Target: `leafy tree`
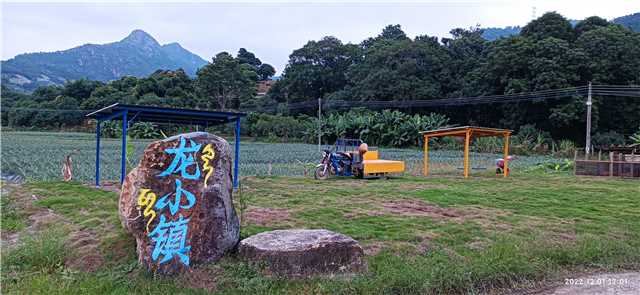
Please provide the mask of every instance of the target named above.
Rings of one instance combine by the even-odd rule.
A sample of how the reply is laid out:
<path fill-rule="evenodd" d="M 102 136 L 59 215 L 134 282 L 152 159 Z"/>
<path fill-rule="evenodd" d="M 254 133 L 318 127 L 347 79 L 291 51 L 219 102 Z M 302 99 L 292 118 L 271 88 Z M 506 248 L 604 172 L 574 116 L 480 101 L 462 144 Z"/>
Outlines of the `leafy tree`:
<path fill-rule="evenodd" d="M 104 83 L 97 81 L 92 81 L 84 79 L 72 81 L 66 83 L 63 88 L 62 95 L 74 98 L 81 102 L 86 99 L 90 97 L 92 92 L 98 87 L 102 86 Z"/>
<path fill-rule="evenodd" d="M 63 93 L 64 88 L 60 86 L 46 86 L 44 87 L 40 87 L 35 90 L 32 95 L 33 99 L 37 102 L 51 101 L 53 100 L 60 95 L 64 94 Z"/>
<path fill-rule="evenodd" d="M 636 85 L 640 84 L 640 35 L 618 25 L 611 25 L 606 27 L 602 27 L 583 33 L 576 41 L 576 47 L 580 48 L 586 55 L 584 62 L 586 69 L 582 77 L 583 85 L 588 81 L 592 81 L 595 85 L 600 84 L 625 85 Z M 602 98 L 594 97 L 594 107 L 599 107 L 599 127 L 603 131 L 616 130 L 621 133 L 629 134 L 633 132 L 633 128 L 640 123 L 640 101 L 628 98 L 616 98 L 612 97 Z"/>
<path fill-rule="evenodd" d="M 146 78 L 144 78 L 140 79 L 134 89 L 136 97 L 141 97 L 145 95 L 145 94 L 152 93 L 159 96 L 164 96 L 164 90 L 160 89 L 157 83 L 157 80 L 150 77 Z"/>
<path fill-rule="evenodd" d="M 338 39 L 334 37 L 325 37 L 318 41 L 310 41 L 301 48 L 293 51 L 289 58 L 289 62 L 284 71 L 283 79 L 276 84 L 282 83 L 283 93 L 288 102 L 292 102 L 308 100 L 315 100 L 328 94 L 342 89 L 347 84 L 346 73 L 348 67 L 355 63 L 360 55 L 360 51 L 357 46 L 349 44 L 345 45 Z M 280 100 L 286 99 L 281 97 L 275 99 Z"/>
<path fill-rule="evenodd" d="M 459 28 L 449 31 L 453 38 L 443 38 L 442 43 L 447 50 L 450 58 L 449 65 L 446 69 L 451 73 L 452 77 L 444 83 L 443 87 L 448 97 L 471 96 L 476 96 L 482 94 L 482 89 L 477 83 L 482 75 L 478 70 L 486 58 L 486 50 L 489 43 L 483 37 L 484 32 L 478 26 L 467 29 Z"/>
<path fill-rule="evenodd" d="M 561 15 L 555 12 L 548 12 L 538 18 L 532 21 L 522 28 L 520 35 L 524 37 L 540 40 L 550 37 L 561 39 L 566 41 L 570 41 L 574 39 L 574 32 L 570 22 Z"/>
<path fill-rule="evenodd" d="M 640 82 L 640 77 L 637 70 L 640 65 L 640 34 L 633 32 L 618 25 L 610 25 L 612 26 L 600 27 L 583 33 L 575 42 L 576 46 L 585 52 L 589 72 L 583 77 L 597 83 L 624 84 L 632 84 Z"/>
<path fill-rule="evenodd" d="M 244 48 L 240 48 L 237 55 L 238 62 L 241 64 L 248 64 L 254 67 L 255 68 L 259 67 L 262 63 L 261 60 L 256 57 L 255 54 L 248 51 Z"/>
<path fill-rule="evenodd" d="M 361 43 L 362 47 L 366 49 L 372 46 L 377 43 L 384 42 L 404 41 L 411 40 L 402 29 L 400 25 L 396 24 L 397 25 L 389 25 L 384 28 L 380 34 L 376 37 L 369 38 Z"/>
<path fill-rule="evenodd" d="M 449 57 L 445 49 L 439 45 L 436 39 L 428 38 L 422 36 L 413 41 L 407 39 L 376 43 L 367 49 L 367 53 L 362 61 L 352 66 L 347 73 L 350 83 L 350 95 L 353 99 L 366 100 L 391 100 L 406 101 L 420 99 L 438 98 L 443 96 L 442 81 L 449 79 L 449 73 L 445 70 Z"/>
<path fill-rule="evenodd" d="M 258 67 L 257 72 L 257 73 L 260 78 L 260 80 L 269 80 L 276 72 L 275 68 L 272 66 L 268 64 L 262 64 Z"/>
<path fill-rule="evenodd" d="M 199 70 L 197 74 L 197 88 L 202 97 L 209 98 L 214 101 L 205 102 L 207 108 L 212 108 L 217 107 L 223 111 L 235 103 L 235 107 L 239 106 L 241 99 L 251 99 L 255 91 L 255 84 L 257 80 L 257 75 L 251 66 L 241 63 L 226 52 L 221 52 L 214 57 L 211 62 Z"/>
<path fill-rule="evenodd" d="M 597 16 L 591 16 L 577 23 L 574 29 L 578 37 L 584 33 L 601 27 L 605 27 L 611 24 L 606 20 Z"/>

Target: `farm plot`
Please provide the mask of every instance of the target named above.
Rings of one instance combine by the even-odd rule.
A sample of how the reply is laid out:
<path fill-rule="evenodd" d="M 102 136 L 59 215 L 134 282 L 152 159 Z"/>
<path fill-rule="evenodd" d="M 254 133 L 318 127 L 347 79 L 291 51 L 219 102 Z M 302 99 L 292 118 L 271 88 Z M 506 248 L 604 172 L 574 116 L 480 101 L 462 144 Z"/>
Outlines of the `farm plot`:
<path fill-rule="evenodd" d="M 16 174 L 32 180 L 55 180 L 61 178 L 62 161 L 66 155 L 72 154 L 74 176 L 78 181 L 87 182 L 93 179 L 95 171 L 95 135 L 87 133 L 36 132 L 2 132 L 2 173 Z M 305 171 L 310 172 L 313 165 L 318 162 L 321 156 L 316 145 L 295 143 L 269 143 L 242 141 L 241 148 L 240 172 L 241 176 L 303 176 Z M 103 139 L 101 145 L 101 171 L 103 180 L 119 180 L 121 149 L 121 139 Z M 406 175 L 420 175 L 422 167 L 422 152 L 417 149 L 380 148 L 382 158 L 406 161 Z M 432 173 L 458 173 L 462 163 L 462 151 L 435 150 L 430 152 Z M 471 159 L 473 168 L 479 168 L 476 173 L 493 171 L 494 159 L 502 157 L 498 154 L 474 153 Z M 129 168 L 136 166 L 144 149 L 152 140 L 130 140 L 127 151 Z M 546 156 L 528 156 L 519 158 L 510 166 L 515 170 L 521 170 L 548 160 Z M 227 140 L 233 145 L 233 136 Z M 331 145 L 322 148 L 332 149 Z"/>

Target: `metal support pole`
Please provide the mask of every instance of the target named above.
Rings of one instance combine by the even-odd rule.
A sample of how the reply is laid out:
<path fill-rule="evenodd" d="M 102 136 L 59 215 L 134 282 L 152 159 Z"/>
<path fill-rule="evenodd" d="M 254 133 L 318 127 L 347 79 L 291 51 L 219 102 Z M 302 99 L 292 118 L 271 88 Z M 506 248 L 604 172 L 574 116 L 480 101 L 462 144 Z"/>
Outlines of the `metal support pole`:
<path fill-rule="evenodd" d="M 321 98 L 318 98 L 318 152 L 321 152 L 321 132 L 322 127 L 321 108 Z"/>
<path fill-rule="evenodd" d="M 574 171 L 574 175 L 578 175 L 576 174 L 577 168 L 577 164 L 578 150 L 576 150 L 578 149 L 574 150 L 574 166 L 573 164 Z"/>
<path fill-rule="evenodd" d="M 465 137 L 464 156 L 464 177 L 467 178 L 469 174 L 469 149 L 471 133 L 470 131 L 467 131 Z"/>
<path fill-rule="evenodd" d="M 424 136 L 424 147 L 423 166 L 423 174 L 424 176 L 428 176 L 429 174 L 429 161 L 428 150 L 429 138 L 428 136 Z"/>
<path fill-rule="evenodd" d="M 96 187 L 100 187 L 100 150 L 101 130 L 101 121 L 97 119 L 96 126 L 96 152 L 95 181 L 95 185 Z"/>
<path fill-rule="evenodd" d="M 587 158 L 590 153 L 591 143 L 591 119 L 592 97 L 592 91 L 591 82 L 589 82 L 588 85 L 588 91 L 587 104 L 586 102 L 587 108 L 587 115 L 586 136 L 586 141 L 585 148 L 586 156 Z"/>
<path fill-rule="evenodd" d="M 504 161 L 503 173 L 503 177 L 507 177 L 509 173 L 508 164 L 509 158 L 508 160 L 509 154 L 509 146 L 510 134 L 508 133 L 507 132 L 504 136 L 504 157 L 503 161 Z"/>
<path fill-rule="evenodd" d="M 611 152 L 609 154 L 609 177 L 613 177 L 613 168 L 614 154 L 615 153 Z"/>
<path fill-rule="evenodd" d="M 125 111 L 122 116 L 123 116 L 122 121 L 122 142 L 121 163 L 121 176 L 120 180 L 121 184 L 123 183 L 126 176 L 126 164 L 127 142 L 127 130 L 128 124 L 127 115 L 128 111 Z"/>
<path fill-rule="evenodd" d="M 240 117 L 239 115 L 236 119 L 235 140 L 234 166 L 233 188 L 238 188 L 239 180 L 239 164 L 240 142 Z"/>

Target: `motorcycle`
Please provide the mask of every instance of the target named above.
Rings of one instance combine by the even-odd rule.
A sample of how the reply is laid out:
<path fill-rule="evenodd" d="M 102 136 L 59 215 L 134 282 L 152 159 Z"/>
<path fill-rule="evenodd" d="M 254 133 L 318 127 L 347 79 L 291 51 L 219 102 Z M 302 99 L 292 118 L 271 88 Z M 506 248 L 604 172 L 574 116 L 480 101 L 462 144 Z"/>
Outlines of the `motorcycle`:
<path fill-rule="evenodd" d="M 341 152 L 333 152 L 329 150 L 324 150 L 322 158 L 320 164 L 316 165 L 315 173 L 314 174 L 314 178 L 320 180 L 324 180 L 328 179 L 330 175 L 343 176 L 352 176 L 352 158 L 350 154 Z"/>

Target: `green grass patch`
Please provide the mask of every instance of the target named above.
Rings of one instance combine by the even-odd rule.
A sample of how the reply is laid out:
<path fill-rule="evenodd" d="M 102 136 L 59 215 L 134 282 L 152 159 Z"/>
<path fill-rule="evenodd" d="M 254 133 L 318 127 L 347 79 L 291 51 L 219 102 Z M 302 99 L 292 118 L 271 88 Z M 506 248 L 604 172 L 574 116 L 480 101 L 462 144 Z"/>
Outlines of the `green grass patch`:
<path fill-rule="evenodd" d="M 308 178 L 260 177 L 243 179 L 242 204 L 247 208 L 257 207 L 287 209 L 288 220 L 258 225 L 243 220 L 242 237 L 286 226 L 298 228 L 326 228 L 352 236 L 364 245 L 382 245 L 383 251 L 367 257 L 368 271 L 349 278 L 315 278 L 291 280 L 263 275 L 259 267 L 248 265 L 232 255 L 215 264 L 202 266 L 209 272 L 218 293 L 225 294 L 471 294 L 494 291 L 540 280 L 553 280 L 572 272 L 640 269 L 640 200 L 636 197 L 640 191 L 637 181 L 574 177 L 560 174 L 544 175 L 515 174 L 507 179 L 493 177 L 453 178 L 421 178 L 407 177 L 388 180 L 356 180 L 348 178 L 335 178 L 328 181 L 317 181 Z M 57 253 L 57 247 L 30 242 L 23 251 L 36 258 L 10 253 L 2 265 L 12 265 L 14 280 L 3 278 L 6 293 L 35 294 L 103 294 L 206 294 L 206 290 L 185 284 L 185 277 L 177 276 L 166 277 L 149 275 L 138 266 L 134 240 L 121 229 L 117 214 L 117 195 L 75 183 L 44 182 L 27 184 L 24 188 L 42 198 L 35 204 L 54 210 L 82 228 L 99 232 L 106 263 L 97 273 L 83 273 L 59 267 L 61 258 L 43 259 L 43 253 Z M 382 205 L 389 201 L 423 202 L 431 206 L 463 212 L 462 216 L 423 215 L 386 211 Z"/>
<path fill-rule="evenodd" d="M 16 269 L 26 271 L 51 272 L 61 267 L 67 254 L 67 251 L 64 246 L 67 231 L 63 228 L 55 227 L 47 228 L 36 236 L 24 236 L 20 245 L 15 249 L 10 251 L 3 259 L 3 269 Z"/>
<path fill-rule="evenodd" d="M 3 194 L 0 198 L 1 215 L 1 219 L 0 228 L 3 232 L 15 232 L 24 229 L 26 226 L 26 216 L 17 210 L 17 209 L 6 194 Z"/>
<path fill-rule="evenodd" d="M 118 212 L 118 195 L 113 192 L 104 191 L 100 190 L 74 182 L 38 182 L 26 185 L 25 188 L 29 190 L 33 193 L 41 197 L 35 204 L 39 206 L 51 209 L 87 229 L 97 229 L 108 224 L 115 225 L 119 225 Z"/>

